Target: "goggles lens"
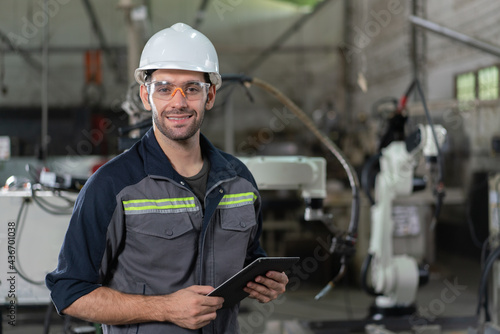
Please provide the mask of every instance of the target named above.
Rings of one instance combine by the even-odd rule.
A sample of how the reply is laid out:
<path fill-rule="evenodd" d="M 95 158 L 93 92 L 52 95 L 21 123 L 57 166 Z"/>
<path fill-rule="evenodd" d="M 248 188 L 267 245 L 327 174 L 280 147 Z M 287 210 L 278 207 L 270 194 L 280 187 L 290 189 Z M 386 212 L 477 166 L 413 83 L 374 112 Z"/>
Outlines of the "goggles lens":
<path fill-rule="evenodd" d="M 205 97 L 208 92 L 208 88 L 210 87 L 210 83 L 194 81 L 187 82 L 179 86 L 169 82 L 165 81 L 157 81 L 146 84 L 148 91 L 152 96 L 154 98 L 166 101 L 168 101 L 172 99 L 178 91 L 185 98 L 190 101 L 200 100 Z"/>

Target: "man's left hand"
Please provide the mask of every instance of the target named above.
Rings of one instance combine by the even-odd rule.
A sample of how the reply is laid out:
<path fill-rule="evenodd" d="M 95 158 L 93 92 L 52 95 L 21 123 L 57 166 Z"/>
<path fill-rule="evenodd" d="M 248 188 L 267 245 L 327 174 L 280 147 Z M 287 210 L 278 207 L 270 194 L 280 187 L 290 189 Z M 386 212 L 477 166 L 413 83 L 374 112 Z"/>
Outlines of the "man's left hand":
<path fill-rule="evenodd" d="M 254 281 L 247 283 L 247 285 L 243 290 L 248 293 L 250 298 L 254 298 L 263 303 L 266 303 L 276 299 L 279 295 L 285 292 L 288 282 L 288 278 L 286 274 L 282 272 L 272 271 L 268 271 L 265 276 L 260 276 L 256 277 Z"/>

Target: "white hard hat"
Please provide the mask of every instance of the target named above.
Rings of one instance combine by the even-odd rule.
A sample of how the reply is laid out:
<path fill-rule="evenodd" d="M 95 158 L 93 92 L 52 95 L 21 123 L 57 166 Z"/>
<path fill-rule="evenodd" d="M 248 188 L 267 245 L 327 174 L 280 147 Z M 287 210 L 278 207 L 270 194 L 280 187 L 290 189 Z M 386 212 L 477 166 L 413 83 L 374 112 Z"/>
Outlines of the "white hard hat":
<path fill-rule="evenodd" d="M 212 84 L 218 89 L 221 85 L 222 81 L 219 72 L 219 67 L 217 53 L 211 41 L 204 35 L 198 31 L 183 23 L 177 23 L 168 28 L 164 29 L 156 33 L 149 39 L 144 48 L 141 55 L 139 67 L 135 70 L 134 77 L 139 84 L 145 84 L 145 72 L 149 70 L 166 69 L 176 69 L 194 71 L 208 73 Z"/>

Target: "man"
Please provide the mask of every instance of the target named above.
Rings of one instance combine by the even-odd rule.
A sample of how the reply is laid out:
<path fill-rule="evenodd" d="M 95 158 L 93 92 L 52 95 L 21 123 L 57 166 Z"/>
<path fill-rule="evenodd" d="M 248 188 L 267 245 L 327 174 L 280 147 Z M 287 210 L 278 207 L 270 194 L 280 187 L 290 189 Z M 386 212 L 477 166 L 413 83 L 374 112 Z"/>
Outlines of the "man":
<path fill-rule="evenodd" d="M 57 269 L 47 275 L 46 281 L 58 312 L 93 322 L 103 323 L 104 333 L 238 333 L 238 305 L 222 309 L 223 298 L 207 296 L 214 288 L 256 258 L 265 255 L 259 244 L 262 220 L 260 209 L 261 201 L 255 182 L 247 168 L 238 159 L 215 148 L 200 132 L 205 112 L 213 107 L 217 89 L 221 85 L 216 50 L 205 36 L 185 24 L 178 23 L 155 34 L 146 44 L 135 77 L 141 85 L 140 95 L 144 105 L 153 115 L 153 127 L 137 144 L 102 167 L 90 178 L 79 195 L 61 251 Z M 285 291 L 288 278 L 284 273 L 271 271 L 249 283 L 244 291 L 261 302 L 269 302 Z"/>

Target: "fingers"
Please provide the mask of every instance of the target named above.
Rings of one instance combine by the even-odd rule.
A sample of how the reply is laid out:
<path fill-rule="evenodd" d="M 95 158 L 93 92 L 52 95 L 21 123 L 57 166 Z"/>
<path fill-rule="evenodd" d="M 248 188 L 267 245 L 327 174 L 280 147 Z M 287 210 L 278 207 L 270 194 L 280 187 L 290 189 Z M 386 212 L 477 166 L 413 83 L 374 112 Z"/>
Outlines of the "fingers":
<path fill-rule="evenodd" d="M 258 276 L 254 282 L 249 282 L 244 290 L 246 292 L 250 295 L 251 298 L 254 298 L 264 303 L 274 300 L 281 294 L 285 292 L 288 281 L 288 276 L 284 273 L 269 271 L 264 278 L 264 276 Z"/>
<path fill-rule="evenodd" d="M 224 298 L 220 297 L 210 296 L 205 296 L 209 293 L 214 290 L 214 288 L 210 286 L 206 286 L 197 285 L 186 288 L 192 292 L 202 295 L 207 297 L 202 299 L 202 305 L 205 306 L 210 306 L 215 307 L 215 310 L 221 308 L 224 301 Z"/>
<path fill-rule="evenodd" d="M 176 324 L 181 327 L 192 329 L 197 329 L 207 325 L 217 317 L 216 311 L 221 308 L 224 300 L 222 297 L 218 297 L 206 296 L 206 294 L 212 291 L 214 287 L 206 286 L 191 286 L 187 288 L 179 290 L 172 294 L 164 296 L 164 299 L 166 303 L 164 308 L 166 317 L 165 320 Z"/>

